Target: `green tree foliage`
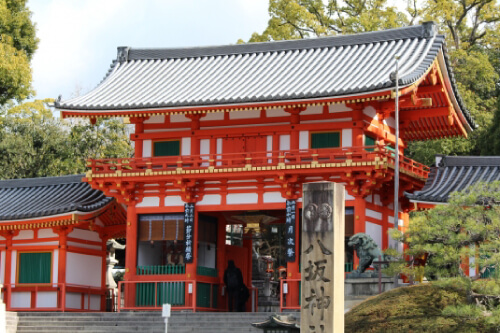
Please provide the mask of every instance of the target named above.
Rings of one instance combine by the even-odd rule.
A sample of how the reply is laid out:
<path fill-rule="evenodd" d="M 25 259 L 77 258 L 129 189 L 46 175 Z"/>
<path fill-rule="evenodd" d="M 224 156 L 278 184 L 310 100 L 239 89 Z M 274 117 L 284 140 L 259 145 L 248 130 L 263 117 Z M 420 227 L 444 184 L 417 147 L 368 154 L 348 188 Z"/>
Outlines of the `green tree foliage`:
<path fill-rule="evenodd" d="M 31 72 L 30 61 L 38 45 L 38 40 L 35 35 L 35 26 L 31 19 L 31 13 L 26 5 L 27 0 L 0 0 L 0 105 L 4 104 L 11 99 L 16 99 L 20 101 L 28 97 L 32 94 L 31 82 L 32 78 Z"/>
<path fill-rule="evenodd" d="M 466 277 L 469 266 L 467 258 L 475 258 L 472 268 L 479 264 L 483 272 L 490 267 L 500 267 L 500 181 L 491 183 L 478 183 L 461 192 L 452 193 L 448 203 L 423 212 L 418 212 L 413 215 L 409 228 L 404 234 L 400 234 L 398 238 L 406 243 L 409 247 L 405 254 L 418 257 L 424 254 L 428 255 L 425 271 L 425 275 L 431 278 Z"/>
<path fill-rule="evenodd" d="M 36 100 L 38 101 L 24 103 L 16 106 L 5 106 L 0 113 L 0 179 L 25 178 L 84 173 L 85 169 L 85 162 L 88 158 L 121 157 L 130 157 L 132 152 L 126 127 L 119 120 L 102 121 L 94 126 L 90 125 L 83 121 L 73 124 L 65 120 L 54 118 L 51 110 L 46 108 L 45 104 L 51 100 Z"/>
<path fill-rule="evenodd" d="M 479 128 L 471 134 L 470 139 L 454 138 L 410 143 L 408 153 L 410 157 L 427 164 L 432 164 L 435 153 L 443 153 L 452 155 L 485 154 L 491 153 L 490 146 L 493 141 L 500 147 L 500 138 L 497 134 L 498 126 L 491 126 L 495 114 L 498 96 L 496 89 L 500 75 L 500 3 L 494 0 L 408 0 L 406 8 L 402 11 L 392 6 L 385 0 L 347 0 L 343 1 L 333 0 L 269 0 L 270 19 L 266 29 L 261 33 L 254 33 L 248 42 L 253 42 L 306 38 L 340 34 L 364 32 L 410 25 L 429 20 L 436 21 L 441 32 L 447 36 L 448 53 L 454 70 L 459 91 Z"/>

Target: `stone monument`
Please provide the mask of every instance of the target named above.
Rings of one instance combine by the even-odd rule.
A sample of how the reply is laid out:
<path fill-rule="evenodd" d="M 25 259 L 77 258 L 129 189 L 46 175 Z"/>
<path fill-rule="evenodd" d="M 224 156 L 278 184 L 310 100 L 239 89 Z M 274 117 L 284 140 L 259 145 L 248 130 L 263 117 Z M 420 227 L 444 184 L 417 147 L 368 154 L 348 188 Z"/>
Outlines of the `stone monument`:
<path fill-rule="evenodd" d="M 301 283 L 302 287 L 301 298 L 301 331 L 314 333 L 333 332 L 344 332 L 344 246 L 345 224 L 344 220 L 345 202 L 345 187 L 341 184 L 326 182 L 303 184 L 302 233 L 302 245 L 301 250 L 302 258 Z"/>

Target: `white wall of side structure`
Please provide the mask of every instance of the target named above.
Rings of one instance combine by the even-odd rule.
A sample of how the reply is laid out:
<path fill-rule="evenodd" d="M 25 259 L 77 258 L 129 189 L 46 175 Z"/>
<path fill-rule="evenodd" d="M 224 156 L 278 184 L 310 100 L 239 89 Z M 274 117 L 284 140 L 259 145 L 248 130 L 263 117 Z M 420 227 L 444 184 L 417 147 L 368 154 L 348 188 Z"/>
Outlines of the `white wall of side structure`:
<path fill-rule="evenodd" d="M 58 276 L 59 254 L 59 250 L 55 249 L 52 253 L 52 282 L 54 283 L 58 283 Z"/>
<path fill-rule="evenodd" d="M 53 291 L 55 292 L 38 292 L 37 295 L 36 304 L 36 308 L 57 308 L 57 292 Z"/>
<path fill-rule="evenodd" d="M 5 265 L 6 251 L 4 250 L 0 252 L 0 278 L 2 282 L 5 281 Z"/>
<path fill-rule="evenodd" d="M 39 229 L 38 232 L 38 238 L 58 238 L 58 235 L 52 231 L 54 230 L 50 228 L 46 229 Z"/>
<path fill-rule="evenodd" d="M 11 299 L 10 304 L 11 308 L 30 308 L 31 306 L 31 292 L 15 292 L 11 293 Z"/>
<path fill-rule="evenodd" d="M 11 283 L 15 283 L 17 282 L 16 280 L 17 262 L 17 250 L 12 250 L 11 255 L 11 277 Z"/>
<path fill-rule="evenodd" d="M 102 264 L 104 257 L 82 254 L 69 252 L 67 253 L 66 268 L 66 282 L 69 284 L 83 285 L 95 287 L 101 287 L 102 281 Z"/>
<path fill-rule="evenodd" d="M 100 242 L 101 240 L 98 233 L 93 231 L 82 229 L 75 228 L 72 232 L 68 234 L 69 239 L 70 238 L 76 238 L 80 239 L 85 240 Z"/>
<path fill-rule="evenodd" d="M 12 239 L 14 240 L 18 240 L 33 239 L 34 237 L 34 231 L 32 230 L 21 230 L 18 235 L 13 237 Z"/>

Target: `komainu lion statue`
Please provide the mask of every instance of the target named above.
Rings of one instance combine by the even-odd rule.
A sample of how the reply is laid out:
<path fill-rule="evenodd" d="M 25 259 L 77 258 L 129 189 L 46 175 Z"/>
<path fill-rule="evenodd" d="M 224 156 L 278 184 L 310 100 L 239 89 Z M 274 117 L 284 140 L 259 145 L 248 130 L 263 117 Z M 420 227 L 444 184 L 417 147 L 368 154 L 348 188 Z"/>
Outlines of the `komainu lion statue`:
<path fill-rule="evenodd" d="M 357 233 L 350 238 L 348 244 L 349 246 L 354 248 L 359 259 L 359 264 L 356 270 L 354 270 L 346 276 L 351 277 L 371 277 L 373 274 L 363 274 L 367 268 L 371 265 L 374 260 L 378 261 L 380 256 L 382 260 L 386 259 L 378 246 L 370 236 L 364 233 Z"/>

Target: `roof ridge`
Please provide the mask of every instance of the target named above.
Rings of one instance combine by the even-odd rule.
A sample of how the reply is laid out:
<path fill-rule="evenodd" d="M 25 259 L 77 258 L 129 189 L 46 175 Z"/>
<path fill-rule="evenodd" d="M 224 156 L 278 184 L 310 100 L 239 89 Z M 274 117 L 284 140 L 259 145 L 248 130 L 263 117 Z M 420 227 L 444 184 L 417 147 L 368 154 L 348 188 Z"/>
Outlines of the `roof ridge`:
<path fill-rule="evenodd" d="M 210 56 L 215 56 L 239 54 L 267 52 L 275 52 L 302 49 L 331 47 L 348 46 L 412 38 L 434 38 L 437 34 L 437 28 L 434 22 L 430 21 L 422 24 L 379 31 L 364 32 L 352 34 L 318 37 L 314 38 L 290 40 L 284 40 L 242 44 L 186 47 L 174 48 L 144 48 L 118 47 L 117 61 L 121 63 L 133 60 L 186 58 Z"/>

